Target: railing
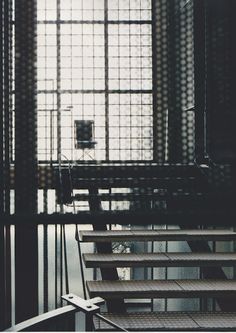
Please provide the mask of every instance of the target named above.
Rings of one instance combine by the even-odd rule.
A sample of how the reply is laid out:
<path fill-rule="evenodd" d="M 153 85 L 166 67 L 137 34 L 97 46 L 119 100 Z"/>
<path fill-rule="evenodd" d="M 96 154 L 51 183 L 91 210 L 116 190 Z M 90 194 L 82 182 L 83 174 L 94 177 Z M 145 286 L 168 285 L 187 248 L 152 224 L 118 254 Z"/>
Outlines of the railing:
<path fill-rule="evenodd" d="M 4 331 L 7 332 L 36 331 L 76 331 L 76 324 L 75 317 L 76 313 L 81 312 L 85 313 L 85 331 L 93 331 L 94 329 L 93 318 L 94 316 L 110 325 L 112 327 L 116 329 L 116 331 L 121 331 L 128 332 L 124 328 L 115 323 L 101 315 L 99 306 L 105 303 L 105 302 L 102 298 L 98 297 L 87 300 L 85 300 L 73 294 L 69 294 L 62 296 L 62 299 L 68 302 L 70 305 L 65 306 L 30 319 L 18 324 Z"/>

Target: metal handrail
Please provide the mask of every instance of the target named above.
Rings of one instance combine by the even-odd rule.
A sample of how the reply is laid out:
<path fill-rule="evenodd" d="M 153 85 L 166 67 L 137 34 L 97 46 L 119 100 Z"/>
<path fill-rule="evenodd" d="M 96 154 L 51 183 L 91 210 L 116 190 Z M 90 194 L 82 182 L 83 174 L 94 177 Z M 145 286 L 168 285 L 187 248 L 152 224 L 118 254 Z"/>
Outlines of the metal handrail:
<path fill-rule="evenodd" d="M 5 330 L 5 332 L 19 332 L 28 330 L 32 328 L 37 325 L 47 322 L 53 319 L 55 319 L 55 320 L 59 317 L 63 315 L 77 312 L 77 310 L 74 306 L 70 305 L 69 305 L 50 311 L 35 317 L 29 319 L 13 326 Z"/>
<path fill-rule="evenodd" d="M 89 324 L 88 327 L 85 327 L 85 331 L 91 331 L 92 323 L 92 317 L 95 316 L 120 331 L 128 332 L 126 329 L 106 318 L 98 312 L 101 310 L 99 306 L 105 303 L 105 302 L 102 298 L 98 297 L 89 300 L 85 300 L 73 294 L 69 294 L 62 296 L 62 299 L 71 304 L 51 311 L 32 318 L 20 323 L 13 326 L 5 330 L 5 332 L 16 332 L 27 331 L 31 330 L 38 331 L 37 326 L 44 325 L 47 329 L 47 323 L 51 322 L 53 321 L 56 325 L 56 320 L 65 315 L 74 314 L 78 312 L 82 312 L 85 313 L 86 319 L 86 324 Z"/>

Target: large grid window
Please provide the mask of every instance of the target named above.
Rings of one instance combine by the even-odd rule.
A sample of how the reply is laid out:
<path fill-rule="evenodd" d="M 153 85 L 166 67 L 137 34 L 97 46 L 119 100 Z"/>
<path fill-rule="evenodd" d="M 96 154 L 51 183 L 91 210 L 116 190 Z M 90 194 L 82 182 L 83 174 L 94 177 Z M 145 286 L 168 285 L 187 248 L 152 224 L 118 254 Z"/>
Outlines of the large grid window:
<path fill-rule="evenodd" d="M 152 126 L 153 122 L 152 89 L 152 41 L 151 0 L 38 0 L 38 131 L 39 135 L 38 150 L 40 160 L 54 160 L 61 156 L 70 160 L 83 159 L 112 160 L 153 160 L 153 133 Z M 90 120 L 94 122 L 94 134 L 95 148 L 86 154 L 75 148 L 74 127 L 75 120 Z"/>

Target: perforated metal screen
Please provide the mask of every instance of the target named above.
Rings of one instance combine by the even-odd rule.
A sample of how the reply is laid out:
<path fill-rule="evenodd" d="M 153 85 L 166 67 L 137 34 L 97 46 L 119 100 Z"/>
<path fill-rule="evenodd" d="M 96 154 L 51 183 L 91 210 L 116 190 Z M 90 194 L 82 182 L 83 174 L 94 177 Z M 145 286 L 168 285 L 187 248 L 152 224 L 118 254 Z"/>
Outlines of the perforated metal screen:
<path fill-rule="evenodd" d="M 184 0 L 180 1 L 103 0 L 78 1 L 68 0 L 38 0 L 27 6 L 2 1 L 2 61 L 4 72 L 2 90 L 2 161 L 1 168 L 4 178 L 2 197 L 3 211 L 13 213 L 16 206 L 33 212 L 45 210 L 47 200 L 52 212 L 59 209 L 59 200 L 55 201 L 60 192 L 83 189 L 77 181 L 81 164 L 83 177 L 90 178 L 83 170 L 86 164 L 100 169 L 107 165 L 122 172 L 122 167 L 136 167 L 141 170 L 139 176 L 133 177 L 135 184 L 123 187 L 134 191 L 134 187 L 142 187 L 144 192 L 151 195 L 148 186 L 139 186 L 138 182 L 149 177 L 149 167 L 157 166 L 155 177 L 158 177 L 158 166 L 170 165 L 195 166 L 205 178 L 205 183 L 226 188 L 232 183 L 232 165 L 235 157 L 233 139 L 234 107 L 233 80 L 230 74 L 234 71 L 233 58 L 234 53 L 231 10 L 234 5 L 232 1 L 222 2 Z M 75 127 L 82 122 L 92 124 L 91 136 L 85 136 L 87 142 L 78 143 L 79 133 Z M 101 185 L 96 187 L 111 191 L 112 185 L 102 185 L 106 175 L 97 173 Z M 191 185 L 188 190 L 196 193 L 200 189 Z M 156 185 L 155 190 L 166 190 L 165 186 Z M 127 172 L 124 177 L 119 172 L 117 178 L 129 178 Z M 72 171 L 72 185 L 69 179 L 70 168 Z M 22 18 L 23 6 L 27 19 Z M 128 206 L 122 201 L 120 208 Z M 45 197 L 47 189 L 50 200 Z M 67 174 L 63 180 L 62 172 Z M 180 184 L 177 189 L 184 190 Z M 170 178 L 171 170 L 166 175 Z"/>
<path fill-rule="evenodd" d="M 61 305 L 59 297 L 68 286 L 64 272 L 66 257 L 66 237 L 64 223 L 91 223 L 96 228 L 110 223 L 151 225 L 160 224 L 164 227 L 169 224 L 195 226 L 235 225 L 235 159 L 236 53 L 235 39 L 236 23 L 236 0 L 0 0 L 0 61 L 1 65 L 0 80 L 0 285 L 6 298 L 0 297 L 0 325 L 0 329 L 10 326 L 12 309 L 11 260 L 15 262 L 16 321 L 21 321 L 38 313 L 38 303 L 47 312 L 52 299 L 55 306 Z M 54 278 L 54 288 L 50 290 L 49 281 Z M 164 249 L 161 243 L 151 251 Z M 74 257 L 71 256 L 70 267 L 74 267 Z M 16 224 L 14 229 L 4 222 Z M 47 259 L 53 257 L 53 266 Z M 48 226 L 48 222 L 61 225 Z M 29 222 L 23 227 L 20 222 Z M 144 270 L 144 279 L 148 276 Z"/>

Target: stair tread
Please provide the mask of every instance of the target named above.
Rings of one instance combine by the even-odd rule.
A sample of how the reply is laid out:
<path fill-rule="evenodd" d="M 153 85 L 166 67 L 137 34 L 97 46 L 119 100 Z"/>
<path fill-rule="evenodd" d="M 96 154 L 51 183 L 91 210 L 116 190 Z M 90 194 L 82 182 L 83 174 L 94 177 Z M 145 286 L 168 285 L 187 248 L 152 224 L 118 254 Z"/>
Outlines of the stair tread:
<path fill-rule="evenodd" d="M 104 317 L 123 327 L 128 330 L 139 331 L 159 331 L 171 329 L 183 331 L 186 330 L 197 330 L 232 329 L 236 329 L 236 313 L 232 312 L 139 312 L 137 313 L 114 314 L 112 313 L 101 313 Z M 108 324 L 97 318 L 94 318 L 95 329 L 103 331 L 107 330 L 109 331 L 115 329 Z"/>
<path fill-rule="evenodd" d="M 206 240 L 215 239 L 223 239 L 221 240 L 230 239 L 236 239 L 236 232 L 229 230 L 182 230 L 176 229 L 178 230 L 118 230 L 96 231 L 81 231 L 80 233 L 82 241 L 100 241 L 98 242 L 107 241 L 129 241 L 130 239 L 135 240 L 177 240 L 202 239 Z"/>
<path fill-rule="evenodd" d="M 83 256 L 86 267 L 120 267 L 145 266 L 161 266 L 163 265 L 170 266 L 179 265 L 177 266 L 196 265 L 206 265 L 217 264 L 217 263 L 221 265 L 225 264 L 231 265 L 235 263 L 236 259 L 236 253 L 193 253 L 188 253 L 115 253 L 111 254 L 89 253 L 84 254 Z"/>
<path fill-rule="evenodd" d="M 173 298 L 186 297 L 200 297 L 204 295 L 211 297 L 236 297 L 236 280 L 218 280 L 214 279 L 198 280 L 188 280 L 127 280 L 109 281 L 105 280 L 101 281 L 87 281 L 87 285 L 90 296 L 93 297 L 98 296 L 106 298 L 146 298 L 151 297 L 162 298 L 169 297 Z"/>

